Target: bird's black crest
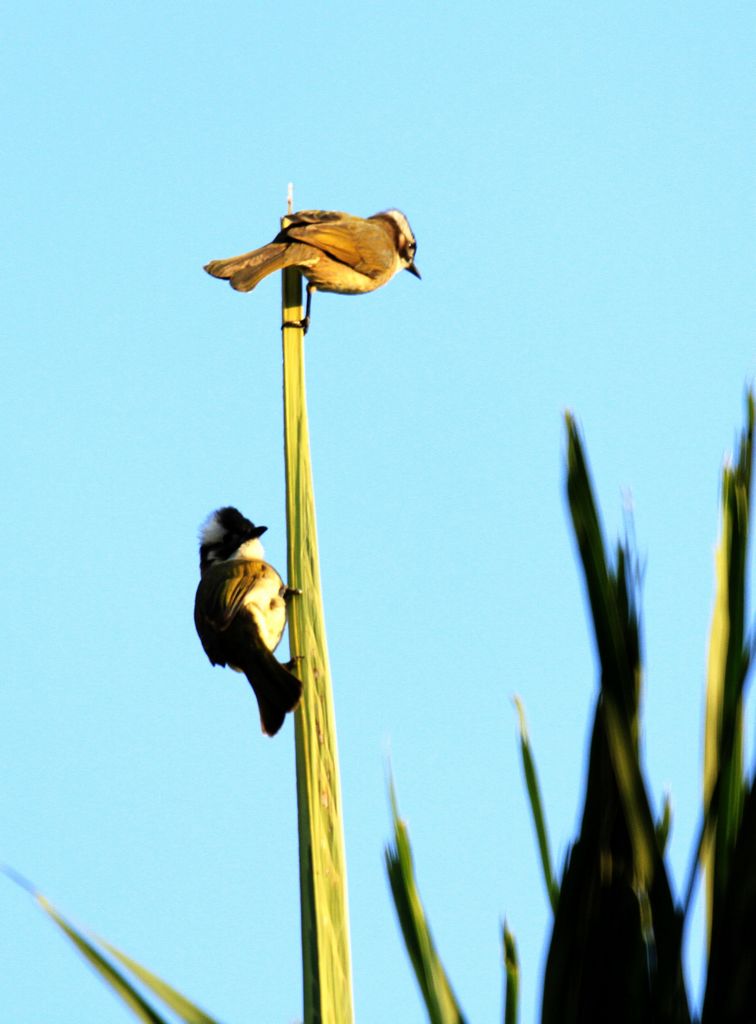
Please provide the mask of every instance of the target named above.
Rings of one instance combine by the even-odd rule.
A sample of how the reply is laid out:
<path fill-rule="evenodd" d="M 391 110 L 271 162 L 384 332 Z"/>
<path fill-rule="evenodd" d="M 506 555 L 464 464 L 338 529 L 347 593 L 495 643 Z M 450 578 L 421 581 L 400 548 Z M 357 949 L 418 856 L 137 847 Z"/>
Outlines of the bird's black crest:
<path fill-rule="evenodd" d="M 202 569 L 211 562 L 226 559 L 244 542 L 261 536 L 267 530 L 266 526 L 257 526 L 249 520 L 234 506 L 227 506 L 217 510 L 211 514 L 203 525 L 200 535 L 200 565 Z"/>

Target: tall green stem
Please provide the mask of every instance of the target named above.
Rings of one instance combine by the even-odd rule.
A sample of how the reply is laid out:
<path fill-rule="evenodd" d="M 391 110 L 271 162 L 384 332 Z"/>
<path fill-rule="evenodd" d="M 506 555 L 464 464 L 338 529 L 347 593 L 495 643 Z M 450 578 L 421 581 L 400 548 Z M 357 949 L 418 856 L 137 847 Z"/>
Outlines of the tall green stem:
<path fill-rule="evenodd" d="M 346 869 L 335 722 L 321 592 L 307 415 L 304 364 L 304 334 L 300 327 L 284 327 L 283 340 L 288 586 L 302 590 L 289 603 L 289 637 L 292 656 L 301 658 L 296 669 L 303 682 L 303 699 L 295 715 L 295 736 L 299 835 L 303 968 L 304 1024 L 352 1024 L 353 1016 Z M 302 314 L 301 276 L 296 269 L 283 270 L 283 323 L 301 321 Z"/>

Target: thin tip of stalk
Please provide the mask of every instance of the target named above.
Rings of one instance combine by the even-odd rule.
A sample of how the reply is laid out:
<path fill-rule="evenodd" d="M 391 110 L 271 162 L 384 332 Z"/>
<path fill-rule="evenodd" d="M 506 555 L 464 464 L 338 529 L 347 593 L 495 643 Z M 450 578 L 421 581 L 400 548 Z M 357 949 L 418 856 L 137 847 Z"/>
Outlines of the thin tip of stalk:
<path fill-rule="evenodd" d="M 390 744 L 386 744 L 384 751 L 384 776 L 386 788 L 390 793 L 394 791 L 394 779 Z"/>
<path fill-rule="evenodd" d="M 12 881 L 24 889 L 35 898 L 39 898 L 39 892 L 36 888 L 30 881 L 9 865 L 5 864 L 0 864 L 0 873 L 4 874 Z"/>
<path fill-rule="evenodd" d="M 290 214 L 293 212 L 293 191 L 294 187 L 292 182 L 289 182 L 287 189 L 287 213 Z"/>
<path fill-rule="evenodd" d="M 517 968 L 517 956 L 516 945 L 514 935 L 510 929 L 507 920 L 502 921 L 502 936 L 505 959 L 505 963 L 509 966 Z"/>
<path fill-rule="evenodd" d="M 528 741 L 528 734 L 527 721 L 525 715 L 524 707 L 519 696 L 515 694 L 512 698 L 513 703 L 516 709 L 518 717 L 520 736 L 523 741 Z"/>

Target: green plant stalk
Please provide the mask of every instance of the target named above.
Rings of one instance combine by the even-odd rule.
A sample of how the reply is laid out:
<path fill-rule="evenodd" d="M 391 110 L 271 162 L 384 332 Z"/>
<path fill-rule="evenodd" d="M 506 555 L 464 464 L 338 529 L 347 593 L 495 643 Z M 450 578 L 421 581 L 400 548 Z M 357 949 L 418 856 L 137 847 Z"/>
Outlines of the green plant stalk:
<path fill-rule="evenodd" d="M 429 1017 L 430 1024 L 467 1024 L 458 1003 L 445 970 L 436 949 L 417 886 L 409 836 L 405 822 L 400 817 L 393 779 L 389 779 L 389 790 L 395 842 L 385 848 L 385 862 L 399 923 Z"/>
<path fill-rule="evenodd" d="M 567 413 L 568 465 L 567 493 L 575 533 L 585 578 L 601 669 L 601 690 L 609 749 L 619 790 L 624 806 L 632 844 L 637 887 L 647 889 L 651 886 L 658 849 L 654 823 L 651 816 L 638 759 L 640 679 L 640 663 L 637 613 L 633 605 L 632 582 L 624 548 L 618 548 L 616 567 L 610 571 L 603 537 L 578 428 L 571 414 Z"/>
<path fill-rule="evenodd" d="M 554 877 L 550 852 L 546 822 L 535 764 L 532 754 L 524 708 L 519 697 L 515 696 L 514 701 L 519 720 L 520 742 L 522 759 L 527 791 L 537 837 L 547 895 L 553 912 L 556 912 L 559 896 L 559 887 Z"/>
<path fill-rule="evenodd" d="M 504 959 L 506 983 L 505 988 L 505 1001 L 504 1024 L 517 1024 L 518 1016 L 519 970 L 518 954 L 514 937 L 505 921 L 502 935 L 503 941 Z"/>
<path fill-rule="evenodd" d="M 672 824 L 672 812 L 671 795 L 666 793 L 664 799 L 661 816 L 656 825 L 656 831 L 657 841 L 661 855 L 664 856 Z"/>
<path fill-rule="evenodd" d="M 296 670 L 303 682 L 303 697 L 295 716 L 295 739 L 299 834 L 303 975 L 304 1024 L 352 1024 L 353 1011 L 346 869 L 335 723 L 321 593 L 304 374 L 304 333 L 300 327 L 283 328 L 283 354 L 288 586 L 302 590 L 289 603 L 289 638 L 292 657 L 300 657 Z M 301 275 L 290 267 L 283 271 L 283 322 L 300 321 L 302 316 Z"/>
<path fill-rule="evenodd" d="M 704 753 L 704 786 L 705 836 L 701 858 L 706 874 L 707 934 L 710 942 L 717 909 L 728 887 L 730 862 L 737 839 L 746 787 L 743 765 L 743 688 L 749 661 L 749 653 L 745 637 L 746 601 L 746 574 L 755 409 L 753 393 L 747 395 L 747 426 L 741 438 L 736 464 L 724 468 L 722 486 L 722 531 L 716 554 L 716 593 L 709 644 Z"/>
<path fill-rule="evenodd" d="M 651 810 L 639 752 L 640 727 L 639 704 L 642 668 L 637 559 L 629 543 L 618 545 L 613 564 L 608 557 L 579 431 L 573 418 L 567 414 L 567 495 L 586 586 L 600 666 L 600 692 L 597 700 L 580 836 L 570 853 L 564 870 L 544 981 L 542 1022 L 560 1024 L 597 1019 L 647 1020 L 691 1024 L 682 966 L 682 916 L 675 905 Z"/>
<path fill-rule="evenodd" d="M 121 973 L 114 969 L 95 947 L 73 928 L 44 897 L 38 894 L 36 898 L 42 908 L 66 935 L 82 955 L 120 997 L 133 1013 L 146 1024 L 165 1024 L 164 1019 L 154 1010 Z"/>
<path fill-rule="evenodd" d="M 715 555 L 716 595 L 710 631 L 706 696 L 706 714 L 704 748 L 704 810 L 711 807 L 715 785 L 720 771 L 719 754 L 725 681 L 725 668 L 730 638 L 730 629 L 728 599 L 729 555 L 731 533 L 731 523 L 726 499 L 723 494 L 722 507 L 722 536 Z M 715 871 L 715 830 L 707 824 L 701 857 L 706 879 L 707 943 L 710 943 L 713 914 Z"/>
<path fill-rule="evenodd" d="M 100 977 L 138 1018 L 146 1024 L 169 1024 L 134 986 L 134 978 L 156 996 L 185 1024 L 218 1024 L 215 1020 L 181 993 L 152 972 L 91 931 L 77 927 L 64 917 L 56 907 L 26 879 L 7 865 L 0 865 L 0 872 L 29 894 L 69 940 Z M 118 962 L 128 973 L 119 970 L 104 954 Z"/>

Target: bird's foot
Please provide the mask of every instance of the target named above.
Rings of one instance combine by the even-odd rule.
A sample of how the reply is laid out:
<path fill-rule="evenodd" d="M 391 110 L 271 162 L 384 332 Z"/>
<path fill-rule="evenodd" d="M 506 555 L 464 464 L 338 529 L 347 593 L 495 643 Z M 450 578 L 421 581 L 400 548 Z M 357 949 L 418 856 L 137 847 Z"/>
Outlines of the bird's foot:
<path fill-rule="evenodd" d="M 305 310 L 305 315 L 303 319 L 299 321 L 285 321 L 282 325 L 282 330 L 287 327 L 301 328 L 305 335 L 309 329 L 310 321 L 310 316 L 312 297 L 317 288 L 312 283 L 308 283 L 306 291 L 307 296 Z"/>
<path fill-rule="evenodd" d="M 301 596 L 303 592 L 300 588 L 289 587 L 288 585 L 284 587 L 283 596 L 284 601 L 288 602 L 292 597 L 297 596 Z"/>
<path fill-rule="evenodd" d="M 305 316 L 302 320 L 292 321 L 284 321 L 281 326 L 282 331 L 286 328 L 293 328 L 302 329 L 305 335 L 308 331 L 310 323 L 310 316 Z"/>

